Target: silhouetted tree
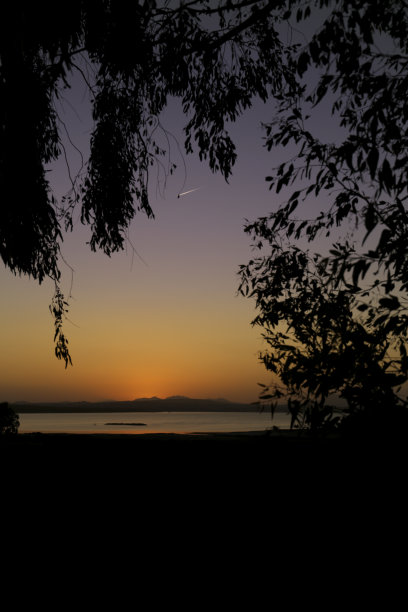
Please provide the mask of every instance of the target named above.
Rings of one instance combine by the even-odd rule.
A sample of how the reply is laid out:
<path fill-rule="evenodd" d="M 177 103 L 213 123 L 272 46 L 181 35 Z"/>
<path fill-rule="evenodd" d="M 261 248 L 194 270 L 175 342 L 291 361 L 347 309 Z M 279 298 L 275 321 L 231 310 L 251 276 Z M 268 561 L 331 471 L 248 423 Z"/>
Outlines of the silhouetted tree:
<path fill-rule="evenodd" d="M 27 274 L 41 282 L 48 276 L 55 282 L 56 291 L 51 308 L 55 321 L 56 355 L 68 364 L 71 360 L 62 325 L 67 306 L 59 286 L 60 272 L 58 264 L 63 227 L 72 229 L 73 208 L 80 205 L 82 222 L 91 226 L 91 250 L 101 249 L 108 255 L 124 247 L 127 229 L 138 209 L 153 218 L 148 196 L 149 167 L 164 153 L 155 140 L 155 131 L 161 128 L 159 117 L 170 95 L 179 97 L 186 117 L 185 148 L 190 153 L 196 145 L 201 159 L 208 159 L 210 168 L 228 177 L 236 157 L 235 148 L 225 127 L 226 121 L 235 119 L 257 95 L 264 100 L 284 87 L 292 79 L 284 58 L 284 50 L 275 28 L 283 1 L 268 2 L 252 0 L 202 1 L 171 1 L 77 0 L 57 6 L 50 0 L 36 2 L 18 0 L 2 5 L 0 24 L 0 195 L 3 200 L 0 215 L 0 254 L 6 266 L 16 274 Z M 61 122 L 55 109 L 54 100 L 62 94 L 74 72 L 81 74 L 91 93 L 94 128 L 90 138 L 91 152 L 83 175 L 72 180 L 72 189 L 61 206 L 55 200 L 44 167 L 62 154 Z"/>
<path fill-rule="evenodd" d="M 407 381 L 406 371 L 402 371 L 398 359 L 389 354 L 390 340 L 386 328 L 382 326 L 365 327 L 355 314 L 353 293 L 344 288 L 338 288 L 333 281 L 327 282 L 320 269 L 320 261 L 294 246 L 275 247 L 271 256 L 255 260 L 241 270 L 241 292 L 255 298 L 259 313 L 252 323 L 263 328 L 263 337 L 269 347 L 260 357 L 266 368 L 279 378 L 279 382 L 270 386 L 262 385 L 261 401 L 274 406 L 285 399 L 291 416 L 291 427 L 309 429 L 313 431 L 332 430 L 344 426 L 344 420 L 364 424 L 371 429 L 383 426 L 384 408 L 388 407 L 388 416 L 400 416 L 404 403 L 394 390 Z M 339 397 L 347 407 L 341 409 L 338 404 Z M 338 397 L 333 404 L 334 394 Z"/>
<path fill-rule="evenodd" d="M 18 416 L 15 412 L 7 402 L 2 402 L 0 405 L 0 437 L 4 435 L 13 435 L 18 433 L 18 429 L 20 424 Z"/>
<path fill-rule="evenodd" d="M 326 405 L 329 392 L 336 392 L 348 401 L 349 413 L 362 412 L 366 414 L 407 405 L 399 394 L 408 372 L 407 348 L 408 232 L 407 200 L 408 196 L 408 5 L 404 0 L 323 1 L 300 6 L 296 13 L 297 21 L 305 20 L 312 5 L 330 9 L 320 27 L 307 43 L 292 49 L 290 62 L 298 74 L 298 87 L 284 90 L 279 96 L 279 107 L 274 121 L 266 126 L 266 147 L 293 145 L 291 159 L 279 165 L 267 179 L 274 191 L 290 190 L 286 201 L 267 217 L 245 226 L 261 254 L 241 269 L 241 291 L 255 298 L 259 314 L 253 323 L 263 326 L 270 349 L 262 358 L 266 366 L 281 378 L 292 401 L 295 422 L 310 426 L 313 412 L 314 423 L 322 423 L 332 416 Z M 317 113 L 324 112 L 329 104 L 332 123 L 336 122 L 342 133 L 333 143 L 310 126 Z M 305 245 L 321 238 L 333 238 L 332 246 L 327 253 L 311 255 Z M 323 209 L 316 217 L 300 212 L 302 201 L 318 197 Z M 264 397 L 278 396 L 282 391 L 265 389 Z M 292 17 L 296 3 L 289 3 L 287 17 Z"/>

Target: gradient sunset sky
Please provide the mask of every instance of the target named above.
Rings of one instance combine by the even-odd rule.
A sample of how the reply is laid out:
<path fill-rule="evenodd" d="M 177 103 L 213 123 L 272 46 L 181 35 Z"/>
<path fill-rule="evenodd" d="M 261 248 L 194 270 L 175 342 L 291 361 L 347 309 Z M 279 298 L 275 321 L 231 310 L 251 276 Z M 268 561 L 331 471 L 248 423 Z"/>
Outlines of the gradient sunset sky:
<path fill-rule="evenodd" d="M 286 196 L 269 191 L 265 178 L 273 168 L 291 155 L 289 150 L 266 151 L 261 123 L 271 121 L 274 113 L 274 100 L 264 103 L 257 101 L 231 128 L 230 132 L 237 147 L 238 158 L 228 184 L 195 155 L 181 156 L 175 140 L 183 151 L 185 118 L 178 100 L 171 100 L 162 118 L 163 125 L 170 132 L 171 158 L 178 168 L 165 184 L 162 170 L 152 171 L 150 179 L 150 199 L 156 218 L 150 221 L 142 212 L 137 214 L 130 228 L 129 237 L 139 256 L 128 250 L 110 257 L 92 252 L 86 243 L 90 236 L 89 229 L 81 224 L 78 211 L 74 231 L 65 236 L 62 251 L 66 265 L 61 262 L 63 291 L 68 295 L 72 284 L 69 319 L 64 325 L 74 366 L 66 368 L 54 355 L 53 320 L 48 308 L 53 294 L 52 282 L 44 282 L 41 286 L 26 277 L 16 277 L 2 264 L 0 268 L 1 301 L 0 401 L 94 401 L 110 399 L 125 400 L 154 395 L 161 397 L 179 394 L 200 398 L 226 398 L 233 401 L 252 402 L 258 400 L 258 382 L 268 384 L 272 379 L 258 359 L 259 351 L 264 350 L 260 329 L 250 326 L 255 314 L 254 302 L 237 295 L 239 265 L 247 263 L 252 255 L 249 238 L 243 231 L 245 219 L 253 220 L 274 210 Z M 71 140 L 87 160 L 92 123 L 86 87 L 77 74 L 72 85 L 56 108 L 69 131 Z M 48 175 L 56 197 L 60 199 L 70 187 L 66 164 L 62 155 Z M 64 136 L 71 174 L 75 175 L 81 164 L 79 153 Z M 327 120 L 319 113 L 314 127 L 330 139 L 333 124 L 328 113 Z M 178 192 L 198 187 L 197 191 L 178 198 Z"/>
<path fill-rule="evenodd" d="M 202 398 L 223 397 L 236 401 L 251 402 L 258 398 L 258 382 L 268 382 L 269 376 L 257 359 L 262 343 L 259 329 L 253 329 L 250 324 L 255 312 L 253 302 L 237 295 L 239 264 L 246 263 L 251 256 L 249 237 L 243 233 L 245 218 L 252 219 L 268 213 L 275 204 L 265 179 L 277 159 L 263 147 L 261 121 L 272 118 L 272 103 L 258 103 L 230 129 L 238 149 L 238 159 L 228 185 L 220 175 L 213 175 L 206 164 L 193 155 L 184 156 L 186 171 L 175 140 L 171 138 L 171 158 L 179 167 L 164 185 L 162 172 L 151 175 L 150 196 L 156 219 L 149 221 L 143 213 L 136 214 L 129 236 L 140 257 L 128 250 L 109 258 L 101 253 L 92 253 L 88 245 L 89 230 L 77 221 L 73 232 L 66 235 L 62 249 L 64 259 L 74 272 L 62 262 L 63 289 L 68 295 L 72 284 L 69 318 L 65 325 L 74 366 L 66 368 L 54 357 L 53 320 L 48 308 L 53 292 L 52 282 L 44 282 L 41 286 L 26 277 L 16 277 L 1 265 L 1 303 L 0 401 L 125 400 L 154 395 L 162 397 L 179 394 Z M 69 130 L 71 139 L 87 158 L 91 122 L 84 85 L 76 81 L 72 90 L 65 92 L 65 100 L 56 107 Z M 180 105 L 173 99 L 162 118 L 163 124 L 183 146 L 183 117 Z M 63 156 L 48 175 L 57 198 L 65 194 L 70 185 Z M 72 175 L 80 166 L 80 155 L 66 142 Z M 201 188 L 178 199 L 178 192 L 197 187 Z"/>

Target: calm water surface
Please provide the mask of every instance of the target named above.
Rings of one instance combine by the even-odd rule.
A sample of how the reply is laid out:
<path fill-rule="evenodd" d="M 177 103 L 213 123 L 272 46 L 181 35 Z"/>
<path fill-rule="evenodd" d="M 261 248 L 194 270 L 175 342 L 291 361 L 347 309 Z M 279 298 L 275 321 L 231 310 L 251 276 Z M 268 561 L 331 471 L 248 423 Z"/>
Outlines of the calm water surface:
<path fill-rule="evenodd" d="M 129 433 L 133 434 L 148 433 L 181 433 L 261 431 L 276 426 L 288 429 L 289 421 L 287 414 L 276 414 L 272 422 L 270 413 L 265 411 L 260 413 L 168 412 L 147 413 L 143 412 L 131 413 L 53 413 L 19 414 L 20 425 L 19 432 L 24 433 L 34 432 L 55 433 Z"/>

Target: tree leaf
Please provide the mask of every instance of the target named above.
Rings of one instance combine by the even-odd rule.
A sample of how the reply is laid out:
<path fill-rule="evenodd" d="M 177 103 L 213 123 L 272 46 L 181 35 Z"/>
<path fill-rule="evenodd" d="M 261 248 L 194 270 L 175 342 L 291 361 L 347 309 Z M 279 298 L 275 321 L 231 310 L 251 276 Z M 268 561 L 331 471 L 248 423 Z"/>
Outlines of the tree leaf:
<path fill-rule="evenodd" d="M 379 159 L 379 153 L 378 148 L 372 148 L 369 153 L 367 158 L 367 162 L 369 167 L 370 173 L 371 178 L 374 179 L 376 173 L 378 161 Z"/>

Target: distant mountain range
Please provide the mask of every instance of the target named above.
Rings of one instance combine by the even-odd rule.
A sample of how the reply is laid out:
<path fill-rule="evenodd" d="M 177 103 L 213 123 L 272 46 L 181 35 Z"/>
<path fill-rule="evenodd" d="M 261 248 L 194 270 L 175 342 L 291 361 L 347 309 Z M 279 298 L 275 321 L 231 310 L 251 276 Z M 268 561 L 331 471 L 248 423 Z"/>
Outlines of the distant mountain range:
<path fill-rule="evenodd" d="M 258 406 L 251 404 L 232 402 L 222 398 L 212 399 L 196 399 L 183 396 L 172 396 L 162 399 L 157 397 L 139 398 L 129 401 L 113 401 L 89 402 L 85 401 L 75 402 L 21 402 L 9 403 L 17 413 L 62 412 L 68 413 L 105 412 L 217 412 L 255 412 L 259 410 Z"/>

